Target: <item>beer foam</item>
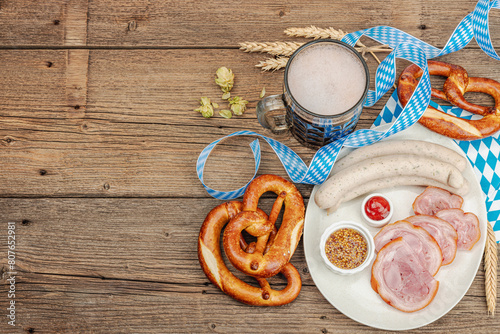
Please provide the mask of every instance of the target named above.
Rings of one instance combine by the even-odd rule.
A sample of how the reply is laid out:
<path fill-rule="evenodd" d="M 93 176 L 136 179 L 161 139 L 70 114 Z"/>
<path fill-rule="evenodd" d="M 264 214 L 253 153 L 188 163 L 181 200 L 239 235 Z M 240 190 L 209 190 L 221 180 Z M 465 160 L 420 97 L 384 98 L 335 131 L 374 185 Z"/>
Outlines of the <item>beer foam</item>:
<path fill-rule="evenodd" d="M 293 59 L 288 69 L 287 79 L 290 92 L 296 101 L 304 108 L 314 113 L 327 116 L 340 114 L 350 109 L 360 100 L 364 92 L 366 84 L 365 68 L 359 58 L 348 49 L 340 45 L 332 43 L 316 43 L 300 51 Z"/>

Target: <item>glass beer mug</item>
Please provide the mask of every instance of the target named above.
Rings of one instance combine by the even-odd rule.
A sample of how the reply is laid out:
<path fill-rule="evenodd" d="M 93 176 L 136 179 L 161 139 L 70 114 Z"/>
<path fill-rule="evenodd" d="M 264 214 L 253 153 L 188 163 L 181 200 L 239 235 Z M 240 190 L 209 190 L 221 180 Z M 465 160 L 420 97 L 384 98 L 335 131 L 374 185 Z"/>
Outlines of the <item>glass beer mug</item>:
<path fill-rule="evenodd" d="M 257 106 L 257 116 L 260 124 L 277 134 L 290 131 L 298 141 L 309 147 L 316 148 L 326 145 L 352 132 L 358 122 L 367 95 L 369 84 L 369 71 L 366 63 L 359 53 L 351 46 L 341 41 L 326 39 L 319 39 L 303 45 L 295 51 L 288 61 L 284 74 L 284 90 L 283 94 L 269 96 L 261 100 Z"/>

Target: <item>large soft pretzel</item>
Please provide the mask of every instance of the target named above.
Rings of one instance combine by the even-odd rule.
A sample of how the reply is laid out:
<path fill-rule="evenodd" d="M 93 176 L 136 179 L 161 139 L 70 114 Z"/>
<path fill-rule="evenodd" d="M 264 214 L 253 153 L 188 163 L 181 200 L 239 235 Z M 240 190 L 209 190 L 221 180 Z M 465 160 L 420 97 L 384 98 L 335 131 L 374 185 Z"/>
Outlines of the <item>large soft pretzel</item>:
<path fill-rule="evenodd" d="M 444 84 L 443 91 L 432 88 L 432 97 L 443 99 L 465 110 L 484 116 L 480 119 L 474 120 L 468 120 L 449 115 L 429 106 L 424 113 L 419 122 L 433 131 L 458 140 L 471 140 L 480 139 L 491 135 L 500 130 L 500 83 L 491 79 L 474 77 L 469 77 L 465 69 L 459 66 L 443 62 L 428 60 L 429 74 L 448 77 Z M 418 83 L 417 79 L 421 77 L 423 72 L 418 66 L 413 64 L 409 66 L 401 73 L 398 86 L 398 96 L 403 107 L 406 105 Z M 495 101 L 495 107 L 486 107 L 467 102 L 463 95 L 467 92 L 481 92 L 492 96 Z"/>
<path fill-rule="evenodd" d="M 302 196 L 293 183 L 275 175 L 262 175 L 252 181 L 246 190 L 243 199 L 243 211 L 234 217 L 228 224 L 224 232 L 223 244 L 227 257 L 234 266 L 241 271 L 251 276 L 264 278 L 276 275 L 290 260 L 299 242 L 303 230 L 305 210 Z M 266 237 L 272 230 L 283 204 L 285 208 L 281 225 L 275 237 L 271 242 L 266 252 L 258 251 L 251 253 L 245 252 L 239 244 L 243 230 L 258 238 Z M 278 195 L 268 219 L 266 215 L 257 210 L 258 202 L 261 195 L 269 191 L 273 192 Z"/>
<path fill-rule="evenodd" d="M 232 201 L 221 204 L 210 211 L 201 227 L 198 242 L 198 255 L 201 266 L 206 275 L 214 285 L 218 286 L 222 291 L 237 300 L 247 304 L 261 306 L 275 306 L 287 304 L 294 300 L 298 295 L 301 289 L 301 282 L 300 275 L 294 266 L 290 263 L 286 264 L 281 271 L 287 280 L 287 286 L 282 290 L 273 290 L 264 278 L 257 278 L 260 288 L 255 287 L 244 282 L 235 276 L 226 266 L 222 258 L 220 246 L 220 235 L 224 225 L 240 212 L 243 208 L 242 202 Z M 266 252 L 267 240 L 275 238 L 274 228 L 269 236 L 247 245 L 243 238 L 240 239 L 240 244 L 246 251 L 251 253 L 257 251 Z M 260 209 L 256 210 L 265 215 Z"/>

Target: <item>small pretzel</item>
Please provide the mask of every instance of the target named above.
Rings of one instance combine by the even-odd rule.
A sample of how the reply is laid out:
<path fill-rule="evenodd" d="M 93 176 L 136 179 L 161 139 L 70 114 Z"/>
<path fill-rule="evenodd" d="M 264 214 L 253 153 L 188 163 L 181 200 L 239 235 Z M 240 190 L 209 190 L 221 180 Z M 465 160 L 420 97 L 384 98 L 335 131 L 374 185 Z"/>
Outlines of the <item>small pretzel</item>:
<path fill-rule="evenodd" d="M 473 77 L 469 77 L 465 69 L 459 66 L 443 62 L 428 60 L 429 75 L 447 76 L 442 91 L 432 88 L 431 96 L 448 101 L 454 105 L 470 112 L 484 116 L 480 119 L 474 120 L 468 120 L 446 114 L 432 107 L 428 107 L 419 121 L 423 125 L 436 132 L 454 139 L 463 140 L 472 140 L 484 138 L 491 135 L 500 130 L 500 83 L 492 79 Z M 400 75 L 398 87 L 398 96 L 404 108 L 410 98 L 418 83 L 417 79 L 421 77 L 423 72 L 418 66 L 413 64 L 407 67 Z M 467 102 L 463 95 L 467 92 L 481 92 L 492 96 L 495 101 L 495 107 L 486 107 Z"/>
<path fill-rule="evenodd" d="M 295 186 L 290 182 L 278 176 L 272 175 L 262 175 L 252 181 L 246 190 L 243 199 L 243 211 L 234 217 L 228 224 L 224 232 L 223 245 L 229 261 L 239 270 L 251 276 L 264 278 L 276 275 L 290 260 L 298 244 L 303 231 L 305 210 L 302 196 Z M 243 229 L 259 239 L 269 234 L 272 230 L 283 204 L 285 208 L 281 225 L 275 237 L 271 242 L 266 252 L 246 253 L 239 244 Z M 278 196 L 268 217 L 257 210 L 258 201 L 262 194 L 269 191 L 276 193 Z"/>
<path fill-rule="evenodd" d="M 224 293 L 241 302 L 252 305 L 261 306 L 277 306 L 289 303 L 297 297 L 301 289 L 301 280 L 300 275 L 294 266 L 290 263 L 286 264 L 281 271 L 287 280 L 287 286 L 282 290 L 273 290 L 264 278 L 257 278 L 260 288 L 255 287 L 244 282 L 231 273 L 223 261 L 219 244 L 221 231 L 226 224 L 244 208 L 242 202 L 232 201 L 221 204 L 210 211 L 201 227 L 198 243 L 198 255 L 201 266 L 206 275 L 212 283 L 220 288 Z M 257 251 L 266 252 L 268 238 L 271 242 L 275 239 L 276 232 L 274 228 L 268 237 L 261 238 L 256 242 L 247 245 L 243 238 L 240 239 L 240 244 L 243 249 L 250 253 Z M 256 209 L 259 213 L 265 215 L 260 209 Z"/>

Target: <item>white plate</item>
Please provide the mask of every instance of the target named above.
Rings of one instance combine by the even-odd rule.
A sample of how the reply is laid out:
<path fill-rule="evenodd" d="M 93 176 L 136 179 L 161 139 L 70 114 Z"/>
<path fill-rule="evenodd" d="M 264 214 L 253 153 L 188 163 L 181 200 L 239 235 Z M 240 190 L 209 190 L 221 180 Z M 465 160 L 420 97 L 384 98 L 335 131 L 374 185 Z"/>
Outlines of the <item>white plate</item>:
<path fill-rule="evenodd" d="M 303 239 L 307 264 L 312 277 L 319 290 L 332 305 L 345 315 L 358 322 L 376 328 L 388 330 L 404 330 L 417 328 L 428 324 L 440 318 L 453 308 L 464 296 L 474 279 L 481 261 L 485 243 L 487 216 L 483 193 L 473 171 L 472 166 L 468 164 L 464 174 L 470 184 L 470 191 L 464 198 L 463 211 L 475 213 L 480 220 L 481 237 L 471 251 L 458 251 L 454 261 L 450 265 L 442 266 L 435 278 L 440 282 L 439 289 L 433 301 L 424 309 L 411 313 L 405 313 L 386 304 L 370 286 L 371 265 L 363 271 L 351 276 L 337 275 L 328 269 L 321 257 L 318 245 L 323 231 L 330 225 L 343 220 L 351 220 L 364 223 L 360 207 L 363 196 L 357 198 L 345 203 L 335 212 L 329 215 L 315 204 L 314 195 L 319 186 L 314 187 L 307 207 Z M 405 218 L 413 214 L 411 206 L 416 196 L 426 188 L 415 186 L 385 188 L 380 192 L 390 197 L 394 204 L 395 210 L 391 222 Z M 453 140 L 430 131 L 418 123 L 405 130 L 385 140 L 404 139 L 414 139 L 430 141 L 451 148 L 465 156 Z M 381 229 L 365 225 L 374 236 Z M 344 155 L 351 150 L 344 149 L 340 155 Z M 379 127 L 380 131 L 387 127 Z"/>

